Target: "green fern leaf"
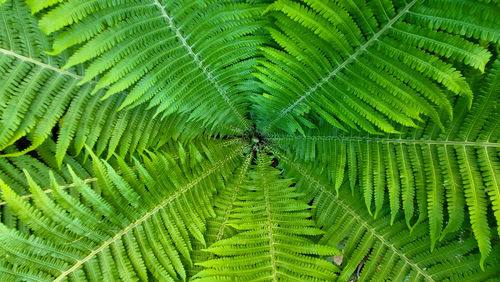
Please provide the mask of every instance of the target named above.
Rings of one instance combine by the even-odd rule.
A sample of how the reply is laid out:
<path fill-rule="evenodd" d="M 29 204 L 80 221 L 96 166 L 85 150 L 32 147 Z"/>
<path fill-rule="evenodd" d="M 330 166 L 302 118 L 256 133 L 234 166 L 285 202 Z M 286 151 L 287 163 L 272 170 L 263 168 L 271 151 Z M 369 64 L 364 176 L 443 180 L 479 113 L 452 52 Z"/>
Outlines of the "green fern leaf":
<path fill-rule="evenodd" d="M 326 156 L 340 144 L 347 144 L 353 148 L 347 151 L 360 156 L 359 161 L 351 161 L 347 170 L 354 170 L 348 178 L 353 185 L 359 177 L 368 213 L 372 213 L 372 203 L 376 195 L 376 189 L 381 186 L 381 195 L 388 195 L 392 222 L 401 208 L 404 212 L 407 224 L 412 229 L 426 215 L 428 220 L 432 246 L 448 234 L 459 230 L 464 220 L 465 212 L 464 207 L 468 208 L 471 223 L 484 260 L 490 251 L 491 237 L 486 212 L 488 206 L 484 192 L 488 192 L 498 225 L 497 180 L 498 155 L 492 153 L 498 151 L 498 136 L 496 127 L 498 114 L 495 106 L 498 102 L 497 80 L 498 76 L 498 60 L 492 64 L 490 74 L 484 78 L 486 83 L 476 90 L 477 100 L 468 113 L 466 100 L 457 100 L 456 107 L 455 120 L 447 124 L 445 132 L 441 134 L 438 125 L 428 122 L 424 130 L 410 130 L 400 135 L 381 137 L 353 133 L 349 135 L 334 129 L 311 130 L 304 136 L 275 135 L 269 139 L 282 148 L 287 148 L 287 154 L 293 154 L 298 158 L 304 160 L 316 160 L 315 156 Z M 342 167 L 338 168 L 335 159 L 327 158 L 319 161 L 330 170 L 343 175 L 346 169 Z M 412 223 L 415 212 L 415 200 L 418 204 L 419 219 Z M 379 152 L 386 147 L 387 157 L 381 158 Z M 382 209 L 383 200 L 379 199 L 378 211 Z M 379 166 L 385 163 L 385 167 L 381 170 Z M 336 180 L 330 177 L 337 188 Z M 423 198 L 417 193 L 426 193 Z M 374 183 L 378 179 L 382 184 Z M 350 159 L 357 158 L 351 154 Z M 425 204 L 420 203 L 425 199 Z"/>
<path fill-rule="evenodd" d="M 334 193 L 332 188 L 323 184 L 326 181 L 314 173 L 310 173 L 310 168 L 284 157 L 280 157 L 287 168 L 286 174 L 301 179 L 296 185 L 298 191 L 307 191 L 316 195 L 315 202 L 316 209 L 315 214 L 318 227 L 324 227 L 327 231 L 319 242 L 333 246 L 342 248 L 342 270 L 339 279 L 346 281 L 355 274 L 361 280 L 373 280 L 386 279 L 394 281 L 402 281 L 406 279 L 436 281 L 451 279 L 466 280 L 482 274 L 468 268 L 468 264 L 473 261 L 476 265 L 483 260 L 480 255 L 474 253 L 475 242 L 471 239 L 465 241 L 456 234 L 438 243 L 436 248 L 432 253 L 428 247 L 428 243 L 431 239 L 423 225 L 419 225 L 410 233 L 405 227 L 404 221 L 399 221 L 390 225 L 389 210 L 384 209 L 380 218 L 375 219 L 369 215 L 361 203 L 354 197 L 342 189 L 338 198 Z M 500 273 L 495 264 L 498 259 L 497 253 L 494 258 L 487 264 L 483 279 L 496 277 Z M 306 186 L 314 186 L 313 191 Z M 455 268 L 450 273 L 449 268 Z M 359 273 L 361 265 L 363 270 Z"/>
<path fill-rule="evenodd" d="M 212 3 L 200 1 L 188 1 L 184 3 L 172 3 L 154 0 L 138 2 L 133 4 L 118 2 L 112 5 L 100 6 L 93 2 L 66 1 L 65 3 L 50 3 L 56 7 L 41 18 L 39 25 L 41 30 L 49 34 L 66 26 L 68 28 L 54 41 L 52 54 L 56 54 L 77 44 L 84 43 L 69 59 L 64 68 L 95 59 L 90 64 L 82 83 L 90 81 L 97 76 L 101 76 L 94 91 L 108 87 L 104 99 L 126 89 L 130 90 L 125 99 L 120 103 L 120 108 L 133 107 L 149 101 L 149 107 L 158 106 L 156 113 L 165 115 L 173 113 L 191 111 L 191 117 L 208 121 L 214 124 L 234 124 L 245 129 L 249 128 L 241 98 L 246 90 L 244 86 L 228 87 L 248 76 L 247 70 L 255 63 L 253 59 L 255 46 L 262 43 L 263 39 L 252 34 L 261 24 L 258 15 L 262 9 L 262 5 L 249 5 L 242 3 Z M 215 108 L 227 109 L 223 115 L 216 115 Z M 40 11 L 40 7 L 35 2 L 31 6 L 34 12 Z M 132 15 L 135 21 L 125 21 Z M 144 44 L 154 39 L 155 44 Z M 176 88 L 166 87 L 170 85 L 177 85 Z M 107 30 L 102 29 L 104 25 L 108 26 Z M 107 20 L 107 14 L 113 15 Z M 211 104 L 215 107 L 206 107 Z"/>

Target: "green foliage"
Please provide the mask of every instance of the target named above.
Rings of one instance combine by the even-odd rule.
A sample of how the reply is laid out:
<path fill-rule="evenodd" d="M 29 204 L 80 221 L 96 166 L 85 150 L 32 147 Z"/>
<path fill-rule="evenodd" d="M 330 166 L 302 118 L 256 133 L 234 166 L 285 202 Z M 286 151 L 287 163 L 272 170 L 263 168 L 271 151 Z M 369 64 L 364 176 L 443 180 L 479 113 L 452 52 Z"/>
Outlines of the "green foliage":
<path fill-rule="evenodd" d="M 2 59 L 0 63 L 0 82 L 2 92 L 0 113 L 2 117 L 2 125 L 0 129 L 0 146 L 2 150 L 25 136 L 29 139 L 31 145 L 22 150 L 9 152 L 4 156 L 16 156 L 24 154 L 35 149 L 48 139 L 54 129 L 58 128 L 56 151 L 57 162 L 61 165 L 65 154 L 72 144 L 74 154 L 80 153 L 85 145 L 95 148 L 97 155 L 107 150 L 107 159 L 115 152 L 123 157 L 127 154 L 138 152 L 160 145 L 166 140 L 166 135 L 176 138 L 183 133 L 190 135 L 200 134 L 202 125 L 191 121 L 186 127 L 188 116 L 174 115 L 162 120 L 154 118 L 154 111 L 147 111 L 145 106 L 138 107 L 130 111 L 116 111 L 123 98 L 118 96 L 102 101 L 103 91 L 90 95 L 96 88 L 96 82 L 91 82 L 78 87 L 84 77 L 81 75 L 84 71 L 82 67 L 63 70 L 59 66 L 64 64 L 67 59 L 66 53 L 53 57 L 42 52 L 50 48 L 53 39 L 43 35 L 36 27 L 37 23 L 35 19 L 29 16 L 28 8 L 14 0 L 1 6 L 0 54 Z"/>
<path fill-rule="evenodd" d="M 52 198 L 48 196 L 25 170 L 32 203 L 26 202 L 7 184 L 1 182 L 3 197 L 8 207 L 32 230 L 30 235 L 6 228 L 2 223 L 2 255 L 4 259 L 0 268 L 7 279 L 15 279 L 19 276 L 30 280 L 43 279 L 54 279 L 58 282 L 64 278 L 114 281 L 118 279 L 129 280 L 147 280 L 148 271 L 157 279 L 172 280 L 176 277 L 186 278 L 183 260 L 190 262 L 191 239 L 205 243 L 203 235 L 205 228 L 204 219 L 214 214 L 209 202 L 219 183 L 232 172 L 245 145 L 239 144 L 210 150 L 211 159 L 204 155 L 197 166 L 189 166 L 186 158 L 174 159 L 170 154 L 152 153 L 135 160 L 133 169 L 119 158 L 117 169 L 93 155 L 92 165 L 95 176 L 91 181 L 85 181 L 68 166 L 77 195 L 71 195 L 65 192 L 50 172 Z M 14 268 L 24 255 L 33 259 L 24 268 Z M 199 205 L 207 208 L 198 209 Z"/>
<path fill-rule="evenodd" d="M 1 0 L 0 9 L 0 281 L 148 281 L 225 280 L 302 281 L 488 281 L 500 278 L 500 47 L 500 0 Z"/>
<path fill-rule="evenodd" d="M 247 130 L 250 126 L 241 107 L 245 102 L 243 93 L 250 91 L 244 81 L 249 78 L 249 71 L 255 63 L 256 46 L 265 42 L 263 37 L 252 34 L 263 24 L 259 18 L 263 5 L 218 1 L 147 1 L 120 1 L 96 4 L 100 1 L 70 1 L 58 5 L 41 18 L 39 28 L 47 34 L 66 27 L 53 43 L 53 49 L 49 54 L 57 54 L 77 44 L 82 44 L 69 58 L 63 69 L 89 61 L 82 83 L 100 76 L 93 92 L 106 88 L 104 99 L 124 90 L 129 90 L 124 101 L 120 101 L 119 109 L 136 107 L 148 101 L 148 108 L 157 107 L 152 111 L 163 116 L 178 112 L 182 113 L 189 112 L 189 119 L 205 121 L 215 125 L 232 124 Z M 31 3 L 32 11 L 37 12 L 52 4 Z"/>

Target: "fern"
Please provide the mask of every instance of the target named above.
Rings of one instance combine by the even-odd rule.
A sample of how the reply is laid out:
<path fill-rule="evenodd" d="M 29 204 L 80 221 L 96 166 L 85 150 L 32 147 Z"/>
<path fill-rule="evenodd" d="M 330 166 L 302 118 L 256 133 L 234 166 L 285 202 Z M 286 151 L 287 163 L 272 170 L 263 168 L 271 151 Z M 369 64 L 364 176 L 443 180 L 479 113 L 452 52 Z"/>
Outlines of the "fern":
<path fill-rule="evenodd" d="M 131 111 L 116 111 L 123 98 L 116 97 L 103 102 L 99 100 L 105 94 L 101 91 L 92 97 L 91 93 L 96 87 L 95 81 L 80 87 L 78 85 L 84 78 L 79 74 L 84 70 L 63 70 L 57 65 L 62 65 L 67 59 L 67 55 L 62 54 L 56 57 L 49 57 L 42 51 L 52 45 L 52 41 L 36 29 L 36 20 L 29 17 L 25 6 L 13 2 L 2 5 L 3 31 L 0 39 L 1 47 L 0 52 L 4 58 L 0 72 L 2 86 L 9 95 L 2 96 L 2 126 L 0 136 L 0 148 L 6 148 L 25 136 L 29 137 L 30 145 L 22 151 L 8 153 L 6 156 L 15 156 L 24 154 L 37 148 L 52 134 L 52 130 L 58 126 L 56 155 L 59 165 L 72 144 L 77 155 L 85 145 L 96 148 L 96 152 L 99 156 L 106 149 L 108 158 L 117 150 L 122 157 L 129 153 L 140 152 L 161 140 L 160 136 L 167 134 L 177 137 L 184 132 L 179 128 L 186 128 L 187 116 L 172 116 L 163 120 L 154 119 L 154 112 L 146 112 L 146 107 L 139 107 Z M 194 132 L 186 134 L 200 134 L 196 129 L 204 125 L 192 122 L 188 127 Z M 21 20 L 17 27 L 13 23 L 18 21 L 19 17 L 28 17 L 25 22 Z M 34 32 L 27 37 L 22 35 L 32 28 Z M 178 129 L 169 131 L 169 125 L 176 125 Z M 23 38 L 22 42 L 16 42 L 11 38 Z M 90 117 L 82 120 L 82 116 Z M 25 53 L 31 50 L 33 54 Z M 25 81 L 20 86 L 19 81 Z"/>
<path fill-rule="evenodd" d="M 261 24 L 258 15 L 263 6 L 240 3 L 213 3 L 200 1 L 168 2 L 154 0 L 136 2 L 132 5 L 125 1 L 100 5 L 95 0 L 83 4 L 78 1 L 72 1 L 59 5 L 40 20 L 40 29 L 49 34 L 64 27 L 69 26 L 54 42 L 52 54 L 58 54 L 62 51 L 77 44 L 83 44 L 67 61 L 64 69 L 94 59 L 89 65 L 83 82 L 89 81 L 97 76 L 101 76 L 94 91 L 108 87 L 104 99 L 123 90 L 131 89 L 118 108 L 133 107 L 149 101 L 149 107 L 158 106 L 155 112 L 164 116 L 176 112 L 190 112 L 190 119 L 201 119 L 216 125 L 221 123 L 232 124 L 247 130 L 250 126 L 241 109 L 243 93 L 249 91 L 241 81 L 248 77 L 248 71 L 255 61 L 255 46 L 263 42 L 262 38 L 252 34 Z M 33 12 L 37 12 L 49 5 L 32 4 Z M 227 109 L 217 114 L 214 110 L 220 108 Z M 155 44 L 145 45 L 154 38 Z M 200 24 L 192 24 L 195 18 Z"/>
<path fill-rule="evenodd" d="M 196 242 L 194 242 L 193 247 L 194 252 L 192 254 L 194 265 L 187 270 L 190 277 L 194 276 L 203 269 L 199 264 L 210 258 L 214 258 L 216 256 L 205 251 L 204 252 L 204 247 L 209 246 L 236 233 L 235 228 L 231 226 L 229 220 L 235 206 L 235 201 L 242 192 L 242 186 L 248 172 L 252 158 L 252 155 L 248 154 L 242 166 L 235 174 L 235 181 L 223 189 L 214 199 L 214 208 L 215 216 L 207 220 L 207 230 L 204 236 L 206 239 L 206 246 Z"/>
<path fill-rule="evenodd" d="M 0 281 L 257 281 L 496 281 L 500 275 L 500 115 L 500 58 L 500 0 L 237 0 L 1 0 L 0 5 Z"/>
<path fill-rule="evenodd" d="M 1 183 L 4 198 L 10 209 L 33 231 L 32 235 L 26 235 L 4 229 L 4 235 L 11 237 L 8 247 L 4 246 L 3 251 L 5 259 L 3 269 L 16 264 L 22 255 L 28 255 L 34 259 L 29 266 L 31 271 L 37 270 L 37 275 L 42 279 L 54 278 L 59 281 L 66 277 L 113 280 L 120 278 L 126 280 L 147 279 L 146 265 L 156 279 L 167 279 L 178 275 L 185 278 L 185 272 L 179 253 L 183 254 L 189 262 L 189 234 L 197 240 L 204 242 L 203 236 L 204 228 L 203 219 L 214 213 L 210 208 L 199 211 L 193 206 L 195 202 L 200 203 L 207 202 L 214 191 L 213 185 L 222 179 L 213 173 L 228 174 L 245 145 L 238 145 L 237 148 L 226 148 L 214 157 L 213 161 L 205 160 L 201 168 L 184 167 L 181 160 L 175 161 L 169 155 L 158 153 L 143 157 L 144 166 L 138 163 L 135 173 L 123 160 L 117 160 L 124 176 L 120 176 L 115 168 L 93 156 L 93 169 L 95 173 L 95 189 L 102 191 L 102 195 L 98 194 L 69 168 L 78 193 L 81 200 L 64 192 L 55 179 L 51 176 L 51 185 L 54 195 L 53 199 L 49 198 L 28 173 L 26 176 L 34 204 L 27 203 L 5 183 Z M 62 255 L 56 259 L 44 257 L 51 252 Z M 172 172 L 155 179 L 153 175 L 160 175 L 165 168 Z M 34 275 L 19 269 L 17 275 Z M 94 269 L 99 264 L 101 272 Z M 179 218 L 183 220 L 175 223 Z"/>

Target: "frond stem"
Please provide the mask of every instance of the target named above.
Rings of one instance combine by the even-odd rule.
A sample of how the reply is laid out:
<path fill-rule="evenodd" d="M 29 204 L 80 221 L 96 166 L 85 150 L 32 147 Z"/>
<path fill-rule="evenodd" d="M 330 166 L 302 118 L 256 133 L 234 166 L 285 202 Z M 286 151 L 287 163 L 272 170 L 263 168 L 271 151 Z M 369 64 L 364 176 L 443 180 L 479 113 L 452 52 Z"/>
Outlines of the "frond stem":
<path fill-rule="evenodd" d="M 32 58 L 21 55 L 14 52 L 6 49 L 0 48 L 0 53 L 2 53 L 8 56 L 11 56 L 26 62 L 32 63 L 39 66 L 43 68 L 49 69 L 63 75 L 70 76 L 81 81 L 84 77 L 73 73 L 68 71 L 63 70 L 51 65 L 39 61 Z"/>
<path fill-rule="evenodd" d="M 223 147 L 228 146 L 239 143 L 242 143 L 242 140 L 238 138 L 235 138 L 219 144 L 219 147 Z M 83 180 L 84 184 L 91 183 L 97 181 L 97 178 L 93 177 L 92 178 L 88 178 Z M 71 183 L 69 184 L 58 186 L 62 189 L 65 189 L 70 188 L 75 186 L 75 183 Z M 27 194 L 20 197 L 22 199 L 27 199 L 32 198 L 33 194 Z M 43 191 L 45 194 L 49 194 L 53 192 L 53 190 L 51 189 L 46 189 Z M 170 157 L 174 160 L 178 159 L 181 157 L 178 155 L 170 155 Z M 4 201 L 2 201 L 1 203 L 0 201 L 0 206 L 8 204 Z M 115 172 L 120 175 L 123 172 L 119 170 Z M 137 170 L 135 166 L 134 166 L 130 168 L 133 170 Z M 185 155 L 189 157 L 189 152 L 186 152 Z"/>
<path fill-rule="evenodd" d="M 93 177 L 92 178 L 88 178 L 83 180 L 84 183 L 86 184 L 91 183 L 97 181 L 97 178 Z M 62 189 L 65 189 L 73 187 L 75 187 L 76 184 L 75 183 L 71 183 L 69 184 L 58 186 Z M 28 195 L 23 195 L 19 197 L 22 199 L 28 199 L 32 198 L 33 194 L 26 194 Z M 53 192 L 53 190 L 51 189 L 46 189 L 43 191 L 45 194 L 49 194 Z M 4 201 L 2 201 L 1 203 L 0 201 L 0 206 L 5 205 L 8 203 Z"/>
<path fill-rule="evenodd" d="M 250 164 L 252 158 L 252 154 L 248 154 L 248 155 L 244 163 L 240 174 L 237 182 L 233 191 L 232 197 L 228 207 L 225 212 L 223 221 L 220 227 L 216 237 L 216 241 L 218 241 L 223 237 L 226 225 L 229 220 L 229 216 L 232 210 L 233 205 L 238 195 L 239 189 L 242 183 L 247 171 Z M 213 257 L 214 255 L 215 254 L 210 255 Z"/>
<path fill-rule="evenodd" d="M 461 141 L 435 140 L 401 139 L 385 139 L 381 138 L 359 137 L 328 136 L 300 136 L 289 135 L 285 136 L 271 136 L 266 138 L 270 140 L 289 139 L 301 139 L 321 141 L 328 141 L 332 140 L 337 141 L 364 141 L 369 142 L 384 143 L 419 144 L 442 145 L 461 146 L 484 147 L 500 147 L 500 143 L 481 142 Z"/>
<path fill-rule="evenodd" d="M 271 215 L 271 206 L 269 196 L 269 189 L 268 185 L 266 181 L 266 176 L 264 173 L 264 162 L 262 156 L 262 152 L 259 155 L 259 166 L 261 167 L 263 187 L 264 189 L 266 204 L 266 208 L 269 237 L 270 239 L 269 243 L 271 260 L 272 275 L 273 281 L 277 281 L 277 274 L 275 254 L 273 226 Z"/>

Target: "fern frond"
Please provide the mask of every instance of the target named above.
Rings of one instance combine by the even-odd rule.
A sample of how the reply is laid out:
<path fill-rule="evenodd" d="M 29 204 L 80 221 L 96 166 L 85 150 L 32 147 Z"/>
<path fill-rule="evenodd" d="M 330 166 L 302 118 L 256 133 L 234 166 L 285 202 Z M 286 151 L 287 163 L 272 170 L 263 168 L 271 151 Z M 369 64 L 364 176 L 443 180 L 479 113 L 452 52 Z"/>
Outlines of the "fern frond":
<path fill-rule="evenodd" d="M 384 132 L 397 133 L 397 124 L 412 127 L 424 116 L 430 117 L 439 124 L 442 120 L 437 113 L 444 110 L 451 117 L 453 107 L 443 88 L 472 101 L 472 93 L 470 87 L 460 71 L 455 67 L 458 62 L 483 71 L 491 56 L 489 50 L 472 40 L 477 39 L 497 43 L 500 39 L 499 26 L 496 20 L 499 11 L 497 6 L 469 1 L 380 1 L 375 2 L 355 1 L 301 1 L 279 0 L 271 4 L 265 11 L 274 19 L 274 25 L 267 29 L 279 47 L 267 46 L 260 48 L 267 60 L 261 64 L 257 76 L 261 82 L 262 91 L 267 94 L 256 97 L 255 111 L 263 114 L 257 122 L 265 134 L 281 131 L 303 133 L 306 129 L 314 126 L 308 113 L 318 114 L 331 125 L 343 129 L 347 127 L 372 133 Z"/>
<path fill-rule="evenodd" d="M 10 1 L 0 7 L 0 25 L 2 29 L 0 36 L 0 101 L 0 149 L 3 150 L 23 138 L 29 139 L 29 145 L 21 150 L 12 150 L 8 153 L 2 152 L 3 156 L 19 156 L 34 150 L 51 137 L 57 138 L 56 158 L 60 166 L 68 150 L 77 155 L 81 152 L 85 145 L 93 147 L 99 156 L 106 150 L 108 160 L 115 151 L 122 157 L 154 147 L 163 139 L 197 136 L 204 132 L 210 135 L 231 135 L 232 129 L 214 128 L 208 123 L 191 119 L 186 115 L 172 115 L 162 118 L 155 118 L 154 109 L 149 112 L 144 104 L 129 111 L 116 112 L 125 97 L 116 96 L 101 102 L 105 91 L 99 91 L 95 96 L 91 95 L 97 85 L 94 81 L 78 86 L 84 79 L 82 67 L 64 70 L 58 66 L 64 64 L 67 59 L 67 52 L 62 53 L 57 56 L 48 56 L 44 53 L 54 40 L 36 29 L 36 21 L 30 14 L 28 8 L 19 1 Z M 54 127 L 60 130 L 53 131 Z"/>
<path fill-rule="evenodd" d="M 498 110 L 500 99 L 500 0 L 23 0 L 0 1 L 0 281 L 184 281 L 188 280 L 343 281 L 496 281 L 500 275 L 500 114 Z"/>
<path fill-rule="evenodd" d="M 10 1 L 0 7 L 1 26 L 2 30 L 0 34 L 0 54 L 2 59 L 0 63 L 0 86 L 1 105 L 0 110 L 2 124 L 0 134 L 0 148 L 3 149 L 24 136 L 36 126 L 41 116 L 46 116 L 45 120 L 39 123 L 41 127 L 46 126 L 51 128 L 42 132 L 35 137 L 38 145 L 45 139 L 61 115 L 70 98 L 86 90 L 75 87 L 76 80 L 83 77 L 72 71 L 61 70 L 58 65 L 63 63 L 65 53 L 55 59 L 42 52 L 50 45 L 50 38 L 37 31 L 36 20 L 30 16 L 28 8 L 19 1 Z"/>
<path fill-rule="evenodd" d="M 478 266 L 482 258 L 477 252 L 476 244 L 471 237 L 467 238 L 465 234 L 458 235 L 454 233 L 436 244 L 434 251 L 430 250 L 431 239 L 424 225 L 417 226 L 411 232 L 407 230 L 405 222 L 398 220 L 393 223 L 387 209 L 383 209 L 377 219 L 370 216 L 361 201 L 357 200 L 358 193 L 354 196 L 342 188 L 337 196 L 332 187 L 325 185 L 328 181 L 310 168 L 285 157 L 279 157 L 286 169 L 285 175 L 298 179 L 296 186 L 298 191 L 303 191 L 315 195 L 315 217 L 318 227 L 323 227 L 327 231 L 319 242 L 343 249 L 340 279 L 346 281 L 357 272 L 359 280 L 376 280 L 385 279 L 393 281 L 414 280 L 439 281 L 451 279 L 465 280 L 472 279 L 483 272 Z M 499 269 L 495 265 L 499 260 L 498 254 L 494 254 L 485 264 L 484 279 L 498 277 Z"/>
<path fill-rule="evenodd" d="M 8 206 L 31 230 L 32 234 L 23 234 L 2 225 L 0 239 L 9 241 L 9 248 L 2 248 L 3 257 L 1 275 L 3 279 L 33 275 L 42 280 L 51 279 L 59 281 L 67 277 L 83 279 L 97 279 L 114 280 L 118 279 L 147 280 L 148 272 L 157 279 L 166 280 L 185 279 L 186 275 L 181 255 L 189 255 L 188 249 L 190 238 L 204 242 L 204 218 L 213 215 L 209 199 L 223 179 L 229 176 L 238 164 L 246 145 L 237 144 L 223 147 L 212 147 L 195 166 L 183 165 L 180 159 L 175 160 L 165 153 L 152 153 L 135 160 L 135 171 L 122 160 L 118 162 L 122 175 L 117 174 L 118 169 L 93 155 L 93 173 L 95 177 L 92 188 L 69 167 L 69 172 L 73 175 L 74 189 L 79 192 L 77 196 L 73 196 L 64 191 L 51 174 L 51 187 L 54 197 L 49 197 L 27 172 L 28 186 L 32 194 L 32 203 L 23 199 L 8 185 L 1 181 L 3 197 Z M 45 256 L 56 252 L 57 256 Z"/>
<path fill-rule="evenodd" d="M 309 219 L 310 215 L 308 204 L 296 200 L 297 194 L 290 185 L 290 180 L 279 178 L 280 172 L 270 166 L 270 161 L 264 153 L 259 153 L 256 166 L 249 173 L 249 178 L 242 191 L 237 197 L 233 211 L 229 215 L 231 224 L 239 231 L 236 235 L 216 242 L 207 249 L 218 257 L 199 264 L 207 268 L 195 275 L 203 280 L 270 280 L 274 281 L 283 280 L 330 280 L 335 276 L 336 268 L 325 260 L 316 257 L 337 254 L 336 250 L 312 242 L 303 236 L 321 234 L 322 231 L 313 227 L 314 222 Z"/>
<path fill-rule="evenodd" d="M 245 100 L 249 89 L 241 82 L 249 78 L 249 73 L 255 63 L 256 45 L 264 43 L 264 38 L 253 34 L 263 24 L 259 17 L 263 5 L 249 5 L 241 1 L 232 2 L 189 1 L 179 2 L 151 0 L 143 1 L 126 1 L 97 5 L 97 1 L 91 1 L 84 4 L 74 0 L 40 6 L 30 2 L 33 13 L 39 12 L 46 6 L 55 6 L 47 12 L 43 11 L 39 26 L 47 34 L 66 27 L 54 42 L 52 54 L 56 54 L 77 44 L 83 44 L 69 59 L 65 68 L 89 61 L 82 83 L 99 77 L 95 91 L 108 87 L 104 99 L 128 88 L 127 96 L 120 104 L 120 109 L 134 107 L 147 102 L 150 108 L 155 107 L 155 113 L 164 116 L 174 113 L 190 113 L 190 119 L 204 121 L 212 125 L 231 124 L 247 130 L 250 126 L 246 117 Z"/>
<path fill-rule="evenodd" d="M 29 171 L 32 178 L 44 188 L 45 193 L 51 193 L 50 185 L 50 181 L 47 177 L 49 170 L 53 172 L 54 177 L 58 183 L 67 183 L 61 186 L 64 189 L 70 189 L 74 186 L 71 175 L 66 167 L 59 168 L 54 157 L 55 144 L 50 142 L 46 142 L 39 147 L 36 151 L 37 158 L 27 155 L 15 157 L 0 158 L 0 178 L 24 199 L 31 199 L 32 196 L 26 188 L 28 183 L 23 170 Z M 16 228 L 22 232 L 27 232 L 26 226 L 19 222 L 7 205 L 6 201 L 0 201 L 0 206 L 1 222 L 7 226 L 12 228 Z M 92 177 L 90 176 L 91 168 L 88 162 L 84 162 L 81 158 L 74 158 L 66 155 L 64 158 L 65 163 L 73 167 L 85 181 L 91 181 Z M 11 148 L 7 148 L 8 153 Z"/>

